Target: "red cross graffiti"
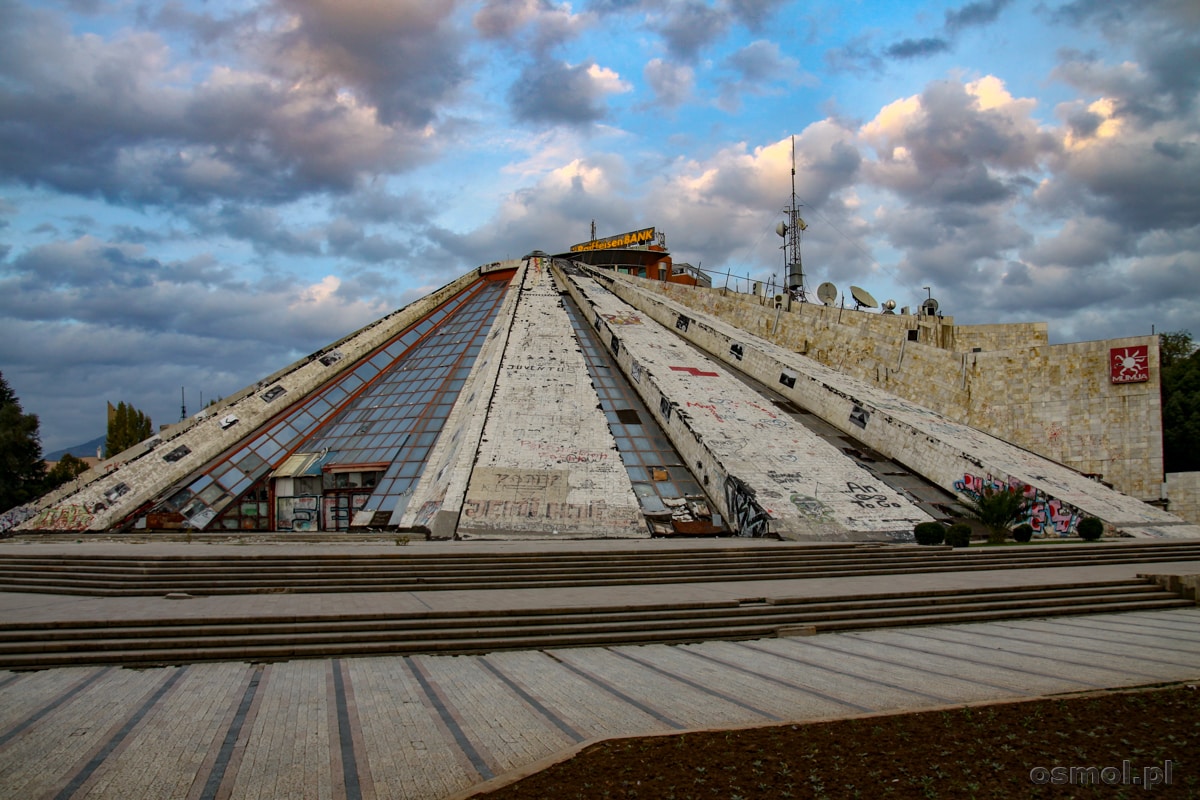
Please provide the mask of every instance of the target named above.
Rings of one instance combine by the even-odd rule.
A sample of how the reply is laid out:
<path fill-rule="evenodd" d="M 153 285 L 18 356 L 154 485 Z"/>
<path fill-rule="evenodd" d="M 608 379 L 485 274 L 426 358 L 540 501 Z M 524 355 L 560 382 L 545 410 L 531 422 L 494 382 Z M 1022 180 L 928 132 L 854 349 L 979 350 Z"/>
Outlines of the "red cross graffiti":
<path fill-rule="evenodd" d="M 694 367 L 670 366 L 670 370 L 676 371 L 685 372 L 697 377 L 717 377 L 718 373 L 714 372 L 704 371 Z"/>

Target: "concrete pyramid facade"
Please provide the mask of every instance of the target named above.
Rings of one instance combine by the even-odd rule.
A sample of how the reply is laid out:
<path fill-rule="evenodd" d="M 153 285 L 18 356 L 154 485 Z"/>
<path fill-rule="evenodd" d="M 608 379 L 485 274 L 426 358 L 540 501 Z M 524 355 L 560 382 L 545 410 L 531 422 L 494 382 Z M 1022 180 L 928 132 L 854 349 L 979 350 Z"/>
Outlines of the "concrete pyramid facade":
<path fill-rule="evenodd" d="M 786 539 L 906 541 L 916 523 L 951 514 L 958 495 L 1001 484 L 1026 493 L 1031 523 L 1045 535 L 1068 535 L 1082 516 L 1098 516 L 1112 529 L 1134 536 L 1200 536 L 1200 528 L 1073 470 L 773 342 L 764 334 L 785 315 L 804 312 L 768 304 L 740 313 L 741 325 L 660 284 L 541 255 L 486 265 L 103 463 L 22 513 L 21 531 L 195 530 L 211 531 L 412 531 L 438 538 L 638 538 L 660 535 L 778 536 Z"/>

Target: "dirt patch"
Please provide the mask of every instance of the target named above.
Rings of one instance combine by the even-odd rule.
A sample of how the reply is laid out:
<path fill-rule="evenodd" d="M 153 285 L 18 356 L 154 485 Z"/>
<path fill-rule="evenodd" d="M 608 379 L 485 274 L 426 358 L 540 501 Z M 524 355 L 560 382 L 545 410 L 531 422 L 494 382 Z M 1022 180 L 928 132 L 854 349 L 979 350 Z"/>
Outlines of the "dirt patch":
<path fill-rule="evenodd" d="M 1175 686 L 828 722 L 615 740 L 591 745 L 572 758 L 491 793 L 474 795 L 491 800 L 630 798 L 669 800 L 676 798 L 1020 798 L 1028 797 L 1123 798 L 1200 798 L 1200 694 L 1195 685 Z"/>

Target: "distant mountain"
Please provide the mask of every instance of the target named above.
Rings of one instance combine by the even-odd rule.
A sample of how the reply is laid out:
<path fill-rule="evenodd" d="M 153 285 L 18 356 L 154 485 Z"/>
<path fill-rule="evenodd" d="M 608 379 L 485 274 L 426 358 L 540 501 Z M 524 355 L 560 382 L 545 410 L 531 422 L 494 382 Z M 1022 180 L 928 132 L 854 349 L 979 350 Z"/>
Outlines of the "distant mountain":
<path fill-rule="evenodd" d="M 61 459 L 65 454 L 69 453 L 77 458 L 90 457 L 95 457 L 98 448 L 103 448 L 106 440 L 106 435 L 102 435 L 90 441 L 53 452 L 44 454 L 42 459 L 48 462 L 55 462 Z"/>

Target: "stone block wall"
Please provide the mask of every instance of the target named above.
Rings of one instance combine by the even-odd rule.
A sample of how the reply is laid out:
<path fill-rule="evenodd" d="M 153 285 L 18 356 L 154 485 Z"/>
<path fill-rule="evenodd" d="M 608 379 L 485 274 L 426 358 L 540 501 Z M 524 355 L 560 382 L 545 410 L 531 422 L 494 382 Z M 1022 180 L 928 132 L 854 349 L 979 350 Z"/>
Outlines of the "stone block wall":
<path fill-rule="evenodd" d="M 1167 494 L 1169 502 L 1169 511 L 1193 523 L 1200 524 L 1200 472 L 1186 472 L 1184 473 L 1170 473 L 1166 474 Z"/>

